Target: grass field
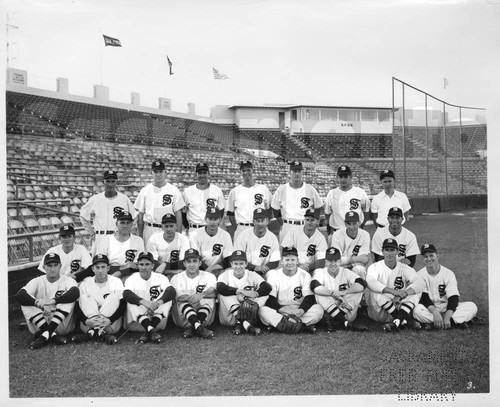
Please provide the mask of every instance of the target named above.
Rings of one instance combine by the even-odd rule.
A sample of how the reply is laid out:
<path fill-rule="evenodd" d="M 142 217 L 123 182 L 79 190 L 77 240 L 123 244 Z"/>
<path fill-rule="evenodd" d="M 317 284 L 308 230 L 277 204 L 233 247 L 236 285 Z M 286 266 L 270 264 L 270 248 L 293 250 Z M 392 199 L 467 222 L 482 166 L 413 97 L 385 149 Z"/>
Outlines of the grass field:
<path fill-rule="evenodd" d="M 114 346 L 97 343 L 72 344 L 33 351 L 28 348 L 31 337 L 26 328 L 18 328 L 23 319 L 18 305 L 9 299 L 9 373 L 10 397 L 70 397 L 161 396 L 237 396 L 448 393 L 486 393 L 490 391 L 489 366 L 489 326 L 485 325 L 466 330 L 417 332 L 406 330 L 391 334 L 382 333 L 380 324 L 364 319 L 370 330 L 366 333 L 346 332 L 327 333 L 321 329 L 316 335 L 306 334 L 287 336 L 276 332 L 265 333 L 259 337 L 235 336 L 224 327 L 215 325 L 216 338 L 211 341 L 181 339 L 181 330 L 169 325 L 161 345 L 135 345 L 139 334 L 128 333 Z M 417 216 L 407 225 L 417 236 L 419 245 L 430 241 L 438 247 L 442 264 L 455 271 L 462 300 L 474 301 L 479 309 L 479 316 L 488 319 L 487 210 L 469 210 L 461 214 L 441 213 L 430 216 Z M 423 263 L 419 257 L 415 269 L 419 270 Z"/>

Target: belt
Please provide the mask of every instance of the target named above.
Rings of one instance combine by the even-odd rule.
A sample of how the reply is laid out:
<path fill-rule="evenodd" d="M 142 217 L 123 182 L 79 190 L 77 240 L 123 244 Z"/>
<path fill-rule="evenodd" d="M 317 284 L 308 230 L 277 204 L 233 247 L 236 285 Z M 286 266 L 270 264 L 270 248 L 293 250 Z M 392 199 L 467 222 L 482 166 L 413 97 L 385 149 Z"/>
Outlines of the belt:
<path fill-rule="evenodd" d="M 200 225 L 190 224 L 189 227 L 192 228 L 201 228 L 207 225 Z"/>
<path fill-rule="evenodd" d="M 238 223 L 238 225 L 245 226 L 254 226 L 254 224 L 252 223 Z"/>
<path fill-rule="evenodd" d="M 286 223 L 296 225 L 303 225 L 304 223 L 304 221 L 293 221 L 284 219 L 283 222 Z"/>
<path fill-rule="evenodd" d="M 162 225 L 161 224 L 153 223 L 146 222 L 146 225 L 153 227 L 162 228 Z"/>
<path fill-rule="evenodd" d="M 95 231 L 95 234 L 99 234 L 106 235 L 114 234 L 114 231 Z"/>

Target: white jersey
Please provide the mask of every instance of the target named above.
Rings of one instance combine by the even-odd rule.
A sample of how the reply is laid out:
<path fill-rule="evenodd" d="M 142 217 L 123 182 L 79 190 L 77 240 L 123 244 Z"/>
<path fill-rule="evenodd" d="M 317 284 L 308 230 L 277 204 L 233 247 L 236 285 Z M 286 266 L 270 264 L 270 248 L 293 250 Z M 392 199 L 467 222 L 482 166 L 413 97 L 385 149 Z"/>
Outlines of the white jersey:
<path fill-rule="evenodd" d="M 356 283 L 356 279 L 361 278 L 357 274 L 350 270 L 343 267 L 339 267 L 339 271 L 336 277 L 334 277 L 328 273 L 327 268 L 323 268 L 315 270 L 313 276 L 312 281 L 316 280 L 320 284 L 326 288 L 332 291 L 345 291 Z"/>
<path fill-rule="evenodd" d="M 322 200 L 315 188 L 311 185 L 304 182 L 301 188 L 296 189 L 291 187 L 289 183 L 280 185 L 277 189 L 273 197 L 271 207 L 276 210 L 281 210 L 282 218 L 285 220 L 292 220 L 299 221 L 304 220 L 304 214 L 309 209 L 313 210 L 321 208 L 323 204 Z"/>
<path fill-rule="evenodd" d="M 298 268 L 296 273 L 290 277 L 285 274 L 281 268 L 279 269 L 270 270 L 267 274 L 267 282 L 271 285 L 272 289 L 269 295 L 277 298 L 278 302 L 281 306 L 292 305 L 300 306 L 305 296 L 312 295 L 313 294 L 310 288 L 311 278 L 310 274 L 300 268 Z"/>
<path fill-rule="evenodd" d="M 46 276 L 44 275 L 31 279 L 23 288 L 28 294 L 36 299 L 51 299 L 56 298 L 61 296 L 73 287 L 77 287 L 77 283 L 73 278 L 66 276 L 61 276 L 57 281 L 53 282 L 49 282 Z"/>
<path fill-rule="evenodd" d="M 208 188 L 203 190 L 198 189 L 197 184 L 186 188 L 182 194 L 182 196 L 186 206 L 186 216 L 189 224 L 200 225 L 206 225 L 205 218 L 208 207 L 216 207 L 222 211 L 224 210 L 225 204 L 225 199 L 222 190 L 217 186 L 210 183 Z"/>
<path fill-rule="evenodd" d="M 160 224 L 163 216 L 167 213 L 173 214 L 183 208 L 185 204 L 181 194 L 177 187 L 167 182 L 166 185 L 160 188 L 155 186 L 151 183 L 142 188 L 138 195 L 134 205 L 138 212 L 144 213 L 143 218 L 145 222 Z"/>
<path fill-rule="evenodd" d="M 326 240 L 323 234 L 316 229 L 313 235 L 309 237 L 305 234 L 303 228 L 294 228 L 286 235 L 281 244 L 282 247 L 287 247 L 292 246 L 296 248 L 298 252 L 300 264 L 311 264 L 317 261 L 325 258 L 326 251 L 328 248 Z"/>
<path fill-rule="evenodd" d="M 370 202 L 366 192 L 361 188 L 354 186 L 347 191 L 343 191 L 338 187 L 329 191 L 325 201 L 325 214 L 330 215 L 329 221 L 329 225 L 335 229 L 339 229 L 345 226 L 345 214 L 350 211 L 357 212 L 360 219 L 360 223 L 363 223 L 364 219 L 364 212 L 368 212 L 370 209 Z"/>
<path fill-rule="evenodd" d="M 61 260 L 61 265 L 60 274 L 61 276 L 70 274 L 77 271 L 81 267 L 85 269 L 92 264 L 92 260 L 90 255 L 86 248 L 83 245 L 75 244 L 74 243 L 73 250 L 68 253 L 65 253 L 62 247 L 62 244 L 49 248 L 45 254 L 42 258 L 40 263 L 38 269 L 44 273 L 45 271 L 43 267 L 45 256 L 50 253 L 54 253 L 58 254 Z"/>
<path fill-rule="evenodd" d="M 115 277 L 111 275 L 107 275 L 107 281 L 103 284 L 95 282 L 95 276 L 85 278 L 79 285 L 80 295 L 80 302 L 83 297 L 89 297 L 96 301 L 99 305 L 103 304 L 105 298 L 110 294 L 116 294 L 120 300 L 123 295 L 124 286 L 120 278 Z"/>
<path fill-rule="evenodd" d="M 280 249 L 278 239 L 271 231 L 267 230 L 264 236 L 260 238 L 256 236 L 253 228 L 250 228 L 240 233 L 234 244 L 234 250 L 241 250 L 245 252 L 247 257 L 247 261 L 255 266 L 267 265 L 269 262 L 280 261 Z"/>
<path fill-rule="evenodd" d="M 346 228 L 344 227 L 333 234 L 332 239 L 331 246 L 337 248 L 340 252 L 343 257 L 360 256 L 358 255 L 370 254 L 370 236 L 368 232 L 364 230 L 359 228 L 356 238 L 352 239 L 352 238 L 348 236 Z"/>
<path fill-rule="evenodd" d="M 125 282 L 125 290 L 130 290 L 142 299 L 153 301 L 161 297 L 166 289 L 171 286 L 171 285 L 167 277 L 162 274 L 153 272 L 148 280 L 145 280 L 141 277 L 139 272 L 132 274 Z"/>
<path fill-rule="evenodd" d="M 387 287 L 392 289 L 403 290 L 412 287 L 416 293 L 421 293 L 425 288 L 425 284 L 423 280 L 416 272 L 413 268 L 403 263 L 397 262 L 395 268 L 391 269 L 385 265 L 384 259 L 369 266 L 366 281 L 370 290 L 377 293 L 382 293 L 383 289 Z"/>
<path fill-rule="evenodd" d="M 216 277 L 212 273 L 203 271 L 200 270 L 198 275 L 193 278 L 188 277 L 186 271 L 180 273 L 173 276 L 171 282 L 173 287 L 175 288 L 177 297 L 185 294 L 190 295 L 197 293 L 201 293 L 208 290 L 210 288 L 216 289 Z"/>
<path fill-rule="evenodd" d="M 426 286 L 423 292 L 427 292 L 430 298 L 440 313 L 445 312 L 447 307 L 449 297 L 454 296 L 459 296 L 458 285 L 454 272 L 447 268 L 440 265 L 440 271 L 435 275 L 430 275 L 427 271 L 425 267 L 419 270 L 418 274 L 424 281 Z"/>
<path fill-rule="evenodd" d="M 410 256 L 420 254 L 420 252 L 415 234 L 414 234 L 403 226 L 399 235 L 395 236 L 392 235 L 389 230 L 389 226 L 378 228 L 373 235 L 371 251 L 383 257 L 382 248 L 383 240 L 390 238 L 395 240 L 398 244 L 398 261 Z"/>
<path fill-rule="evenodd" d="M 189 249 L 190 245 L 188 237 L 180 233 L 176 232 L 173 241 L 169 243 L 163 237 L 164 233 L 160 231 L 151 236 L 146 246 L 146 251 L 151 253 L 155 259 L 161 263 L 166 262 L 174 262 L 183 261 L 185 251 Z"/>
<path fill-rule="evenodd" d="M 204 263 L 208 266 L 220 263 L 222 263 L 223 259 L 232 255 L 233 249 L 232 241 L 229 233 L 219 228 L 217 232 L 214 236 L 209 236 L 206 231 L 205 227 L 200 229 L 195 233 L 191 234 L 190 239 L 191 247 L 197 250 L 200 254 Z"/>
<path fill-rule="evenodd" d="M 372 213 L 378 213 L 376 222 L 381 225 L 384 226 L 388 225 L 388 213 L 390 208 L 397 207 L 403 210 L 403 214 L 411 209 L 409 201 L 406 195 L 402 192 L 395 190 L 393 196 L 389 197 L 384 191 L 382 191 L 373 197 L 371 204 L 371 209 Z M 406 222 L 405 221 L 404 215 L 402 223 Z"/>
<path fill-rule="evenodd" d="M 145 251 L 144 243 L 141 237 L 131 234 L 129 239 L 123 242 L 119 242 L 114 235 L 108 235 L 99 241 L 95 251 L 96 254 L 106 254 L 109 260 L 111 266 L 121 266 L 126 264 L 126 263 L 135 261 L 138 254 Z"/>
<path fill-rule="evenodd" d="M 79 215 L 90 223 L 92 216 L 94 217 L 92 225 L 95 231 L 114 231 L 116 228 L 116 218 L 118 214 L 124 211 L 128 211 L 134 219 L 136 215 L 136 211 L 131 201 L 125 194 L 118 192 L 116 196 L 108 199 L 103 192 L 91 197 L 86 204 L 81 207 Z"/>
<path fill-rule="evenodd" d="M 255 183 L 252 187 L 246 187 L 242 185 L 237 186 L 231 190 L 228 197 L 226 210 L 234 213 L 235 219 L 237 224 L 241 223 L 248 224 L 253 223 L 253 216 L 254 210 L 258 208 L 269 209 L 271 205 L 272 196 L 268 188 L 264 185 Z"/>
<path fill-rule="evenodd" d="M 234 276 L 234 269 L 228 269 L 218 276 L 217 282 L 221 282 L 229 286 L 237 289 L 257 291 L 262 283 L 265 281 L 262 277 L 255 272 L 247 270 L 245 270 L 245 273 L 242 278 L 238 278 Z"/>

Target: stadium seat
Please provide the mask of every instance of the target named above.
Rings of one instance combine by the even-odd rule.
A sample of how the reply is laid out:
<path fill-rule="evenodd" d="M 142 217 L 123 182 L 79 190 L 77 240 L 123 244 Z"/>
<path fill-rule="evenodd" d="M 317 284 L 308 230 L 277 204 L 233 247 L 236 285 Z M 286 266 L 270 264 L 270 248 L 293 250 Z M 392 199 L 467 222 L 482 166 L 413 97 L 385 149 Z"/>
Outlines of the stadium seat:
<path fill-rule="evenodd" d="M 50 218 L 50 220 L 54 228 L 58 229 L 62 226 L 62 222 L 58 217 L 54 216 Z"/>
<path fill-rule="evenodd" d="M 34 232 L 41 231 L 41 229 L 40 225 L 36 219 L 32 218 L 29 218 L 25 220 L 25 222 L 26 228 L 28 232 Z"/>
<path fill-rule="evenodd" d="M 9 229 L 12 233 L 13 234 L 21 234 L 25 233 L 25 229 L 22 223 L 18 220 L 11 220 L 8 225 L 9 225 Z"/>
<path fill-rule="evenodd" d="M 61 218 L 62 223 L 64 224 L 68 224 L 73 226 L 74 224 L 74 222 L 72 218 L 66 215 L 63 215 Z"/>
<path fill-rule="evenodd" d="M 20 211 L 23 218 L 26 219 L 30 218 L 34 219 L 35 217 L 34 213 L 28 208 L 22 208 Z"/>
<path fill-rule="evenodd" d="M 39 224 L 41 229 L 44 230 L 54 230 L 54 226 L 51 221 L 47 218 L 43 218 L 43 217 L 38 219 Z"/>

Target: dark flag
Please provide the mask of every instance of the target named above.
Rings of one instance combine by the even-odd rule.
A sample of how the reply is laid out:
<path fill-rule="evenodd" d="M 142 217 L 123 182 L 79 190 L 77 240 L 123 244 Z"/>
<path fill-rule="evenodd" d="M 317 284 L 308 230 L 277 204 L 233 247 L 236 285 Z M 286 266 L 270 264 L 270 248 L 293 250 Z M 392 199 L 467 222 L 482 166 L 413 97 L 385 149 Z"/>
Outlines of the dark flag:
<path fill-rule="evenodd" d="M 228 76 L 222 73 L 213 67 L 213 71 L 214 79 L 219 80 L 228 79 Z"/>
<path fill-rule="evenodd" d="M 167 60 L 169 67 L 169 74 L 172 75 L 173 75 L 172 69 L 172 65 L 173 65 L 168 56 L 167 54 Z"/>
<path fill-rule="evenodd" d="M 110 37 L 103 34 L 104 42 L 105 42 L 105 46 L 121 47 L 122 46 L 120 40 L 115 38 Z"/>

